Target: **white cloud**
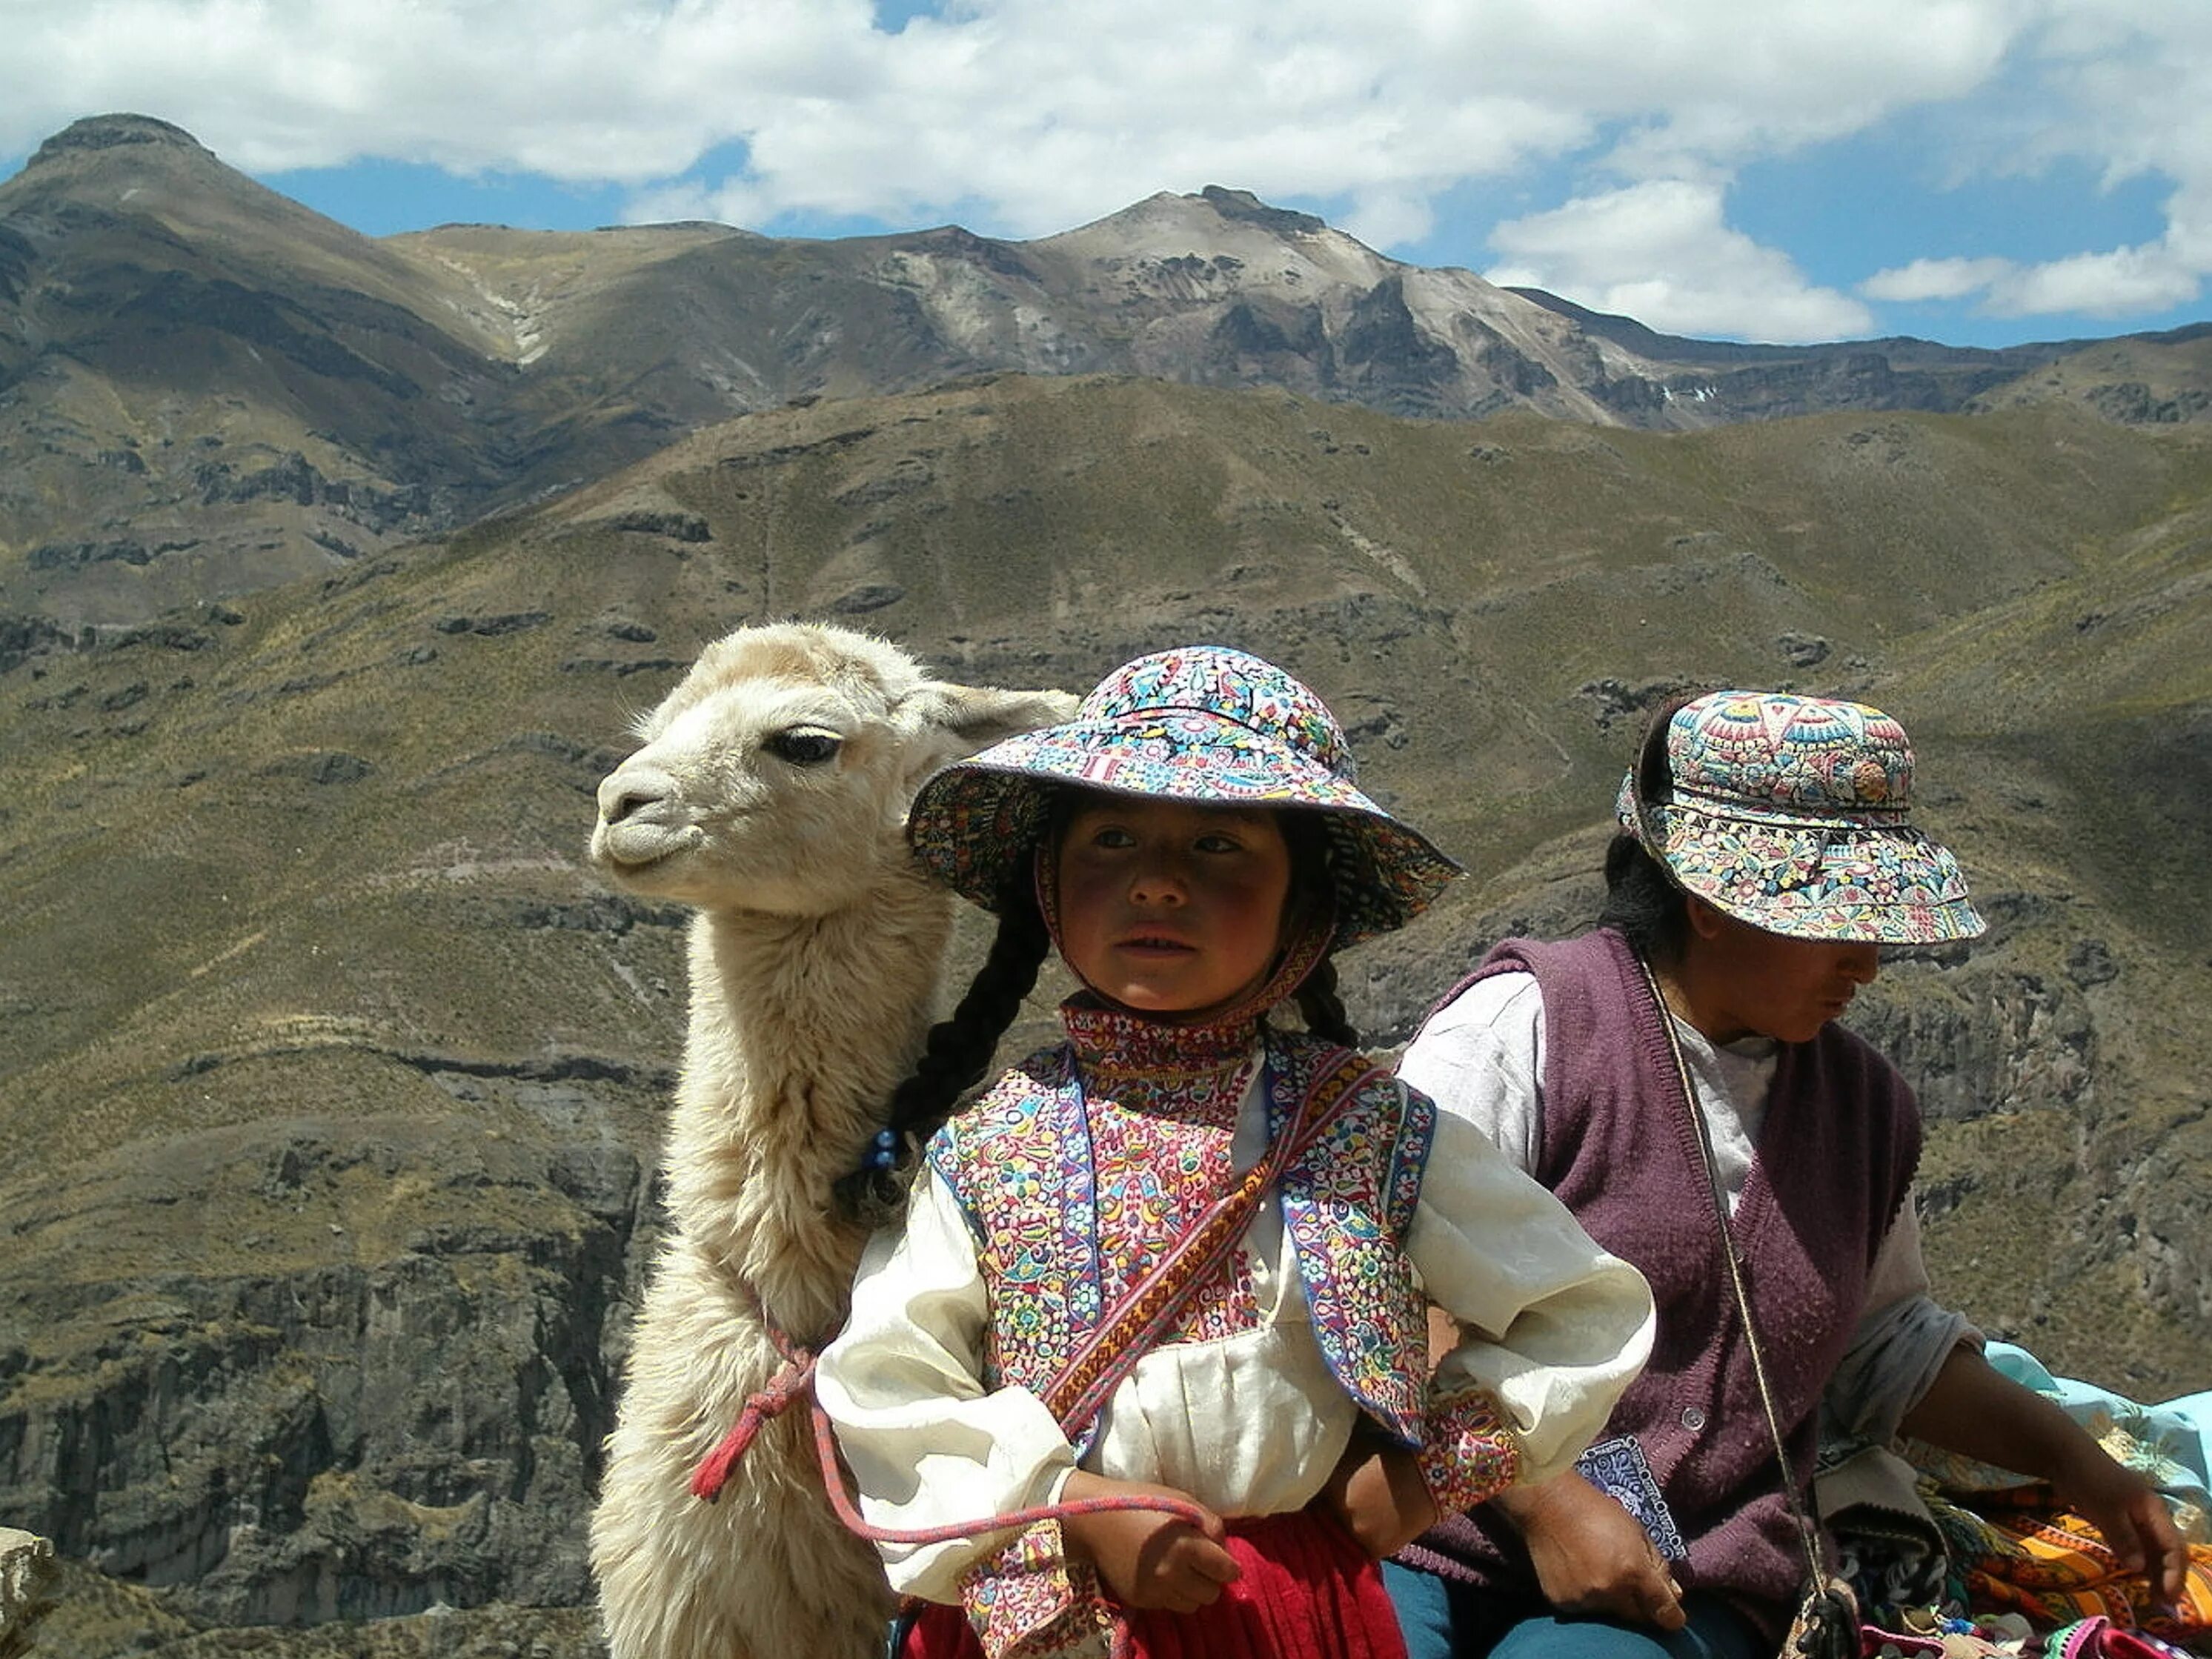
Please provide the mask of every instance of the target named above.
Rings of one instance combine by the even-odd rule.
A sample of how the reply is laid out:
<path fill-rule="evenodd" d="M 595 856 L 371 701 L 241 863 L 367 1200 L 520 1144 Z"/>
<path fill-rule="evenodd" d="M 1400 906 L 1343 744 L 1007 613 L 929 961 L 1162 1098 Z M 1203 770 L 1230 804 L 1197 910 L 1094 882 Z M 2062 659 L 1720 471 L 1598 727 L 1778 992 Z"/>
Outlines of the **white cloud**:
<path fill-rule="evenodd" d="M 1904 266 L 1881 270 L 1860 284 L 1860 292 L 1871 300 L 1891 302 L 1911 303 L 1957 300 L 1984 292 L 2014 273 L 2018 268 L 2009 260 L 1994 258 L 1918 258 Z"/>
<path fill-rule="evenodd" d="M 2074 313 L 2113 318 L 2164 309 L 2195 300 L 2200 286 L 2197 273 L 2179 264 L 2164 248 L 2155 246 L 2077 255 L 2022 270 L 1992 287 L 1987 307 L 1996 315 L 2017 316 Z"/>
<path fill-rule="evenodd" d="M 1713 184 L 1678 179 L 1653 181 L 1570 202 L 1565 207 L 1499 225 L 1492 236 L 1508 263 L 1486 273 L 1493 283 L 1545 288 L 1597 310 L 1623 313 L 1662 331 L 1691 334 L 1723 334 L 1784 343 L 1832 339 L 1869 332 L 1874 319 L 1864 305 L 1837 291 L 1809 284 L 1788 255 L 1758 244 L 1725 224 L 1721 189 Z"/>
<path fill-rule="evenodd" d="M 1005 228 L 1054 228 L 1159 189 L 1220 181 L 1276 193 L 1373 202 L 1379 223 L 1419 225 L 1412 208 L 1455 182 L 1587 150 L 1609 129 L 1629 132 L 1620 157 L 1640 173 L 1660 154 L 1728 163 L 1855 129 L 1881 112 L 1971 88 L 2002 53 L 2013 0 L 1503 0 L 1375 8 L 1333 0 L 1125 0 L 1112 7 L 1070 7 L 1056 0 L 968 0 L 948 19 L 917 17 L 894 36 L 875 29 L 867 0 L 9 0 L 9 44 L 0 64 L 0 152 L 25 149 L 77 115 L 130 107 L 180 122 L 234 163 L 257 171 L 329 165 L 363 155 L 653 186 L 732 140 L 752 146 L 742 194 L 765 210 L 903 213 L 972 201 Z"/>
<path fill-rule="evenodd" d="M 2027 266 L 2001 258 L 1920 260 L 1877 274 L 1859 286 L 1868 299 L 1902 303 L 1942 302 L 1973 299 L 1978 313 L 2007 319 L 2067 314 L 2114 319 L 2162 311 L 2192 302 L 2201 291 L 2203 264 L 2179 257 L 2165 243 L 2081 254 Z"/>

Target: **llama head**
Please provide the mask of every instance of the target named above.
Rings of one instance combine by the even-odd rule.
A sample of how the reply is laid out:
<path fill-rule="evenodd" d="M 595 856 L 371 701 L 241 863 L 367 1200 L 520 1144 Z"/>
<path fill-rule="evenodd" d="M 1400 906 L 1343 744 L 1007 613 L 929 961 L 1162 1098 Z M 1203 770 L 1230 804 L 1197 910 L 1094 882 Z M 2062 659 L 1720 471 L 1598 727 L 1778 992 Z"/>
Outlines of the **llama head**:
<path fill-rule="evenodd" d="M 932 679 L 901 649 L 875 637 L 823 624 L 787 623 L 742 628 L 707 647 L 682 683 L 636 726 L 641 746 L 601 782 L 589 857 L 604 878 L 632 891 L 708 908 L 825 915 L 863 895 L 888 866 L 905 864 L 902 821 L 917 787 L 933 769 L 1012 733 L 1069 717 L 1075 702 L 1064 693 L 963 686 Z"/>

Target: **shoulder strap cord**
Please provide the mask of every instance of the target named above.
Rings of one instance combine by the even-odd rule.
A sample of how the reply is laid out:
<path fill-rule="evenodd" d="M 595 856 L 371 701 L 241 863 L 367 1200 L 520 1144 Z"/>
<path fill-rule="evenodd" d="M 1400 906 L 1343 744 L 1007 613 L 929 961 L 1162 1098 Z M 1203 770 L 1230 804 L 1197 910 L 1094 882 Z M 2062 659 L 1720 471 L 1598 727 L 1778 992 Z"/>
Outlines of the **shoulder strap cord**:
<path fill-rule="evenodd" d="M 1637 962 L 1665 1036 L 1686 1104 L 1693 1124 L 1722 1249 L 1765 1415 L 1779 1464 L 1783 1493 L 1806 1556 L 1810 1585 L 1819 1589 L 1827 1580 L 1814 1525 L 1799 1492 L 1768 1379 L 1762 1346 L 1745 1285 L 1743 1266 L 1729 1223 L 1726 1198 L 1721 1185 L 1709 1126 L 1668 1006 L 1650 964 L 1638 954 Z"/>

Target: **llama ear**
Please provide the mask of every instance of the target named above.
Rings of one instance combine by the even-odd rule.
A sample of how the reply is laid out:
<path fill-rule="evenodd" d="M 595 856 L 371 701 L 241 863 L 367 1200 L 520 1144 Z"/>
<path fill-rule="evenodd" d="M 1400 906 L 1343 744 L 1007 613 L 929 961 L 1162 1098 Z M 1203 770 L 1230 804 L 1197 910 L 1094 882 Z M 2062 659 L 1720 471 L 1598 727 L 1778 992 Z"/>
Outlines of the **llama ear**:
<path fill-rule="evenodd" d="M 950 762 L 970 755 L 1006 737 L 1072 718 L 1079 699 L 1060 690 L 1016 690 L 928 681 L 899 700 L 897 719 L 924 740 L 914 744 L 915 779 Z"/>

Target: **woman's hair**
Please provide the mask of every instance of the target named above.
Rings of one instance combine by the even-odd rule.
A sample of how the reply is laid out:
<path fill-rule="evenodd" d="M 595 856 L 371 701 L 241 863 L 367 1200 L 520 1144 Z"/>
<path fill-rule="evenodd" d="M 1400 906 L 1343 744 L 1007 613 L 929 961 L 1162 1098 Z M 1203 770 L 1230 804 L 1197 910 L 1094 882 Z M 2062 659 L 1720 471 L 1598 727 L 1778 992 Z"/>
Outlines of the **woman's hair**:
<path fill-rule="evenodd" d="M 1608 844 L 1604 867 L 1607 893 L 1598 919 L 1600 926 L 1618 930 L 1640 957 L 1659 964 L 1678 962 L 1687 947 L 1689 934 L 1686 895 L 1634 834 L 1623 830 Z M 1671 699 L 1654 713 L 1645 729 L 1634 764 L 1634 789 L 1638 804 L 1665 804 L 1672 799 L 1673 781 L 1665 737 L 1674 714 L 1692 698 L 1686 696 Z"/>
<path fill-rule="evenodd" d="M 1029 860 L 1021 860 L 996 906 L 1000 923 L 987 957 L 950 1018 L 932 1026 L 913 1072 L 892 1092 L 886 1126 L 872 1147 L 892 1154 L 881 1163 L 873 1160 L 841 1178 L 832 1188 L 837 1206 L 848 1217 L 873 1219 L 893 1212 L 901 1202 L 913 1158 L 952 1113 L 961 1096 L 983 1080 L 998 1042 L 1017 1017 L 1052 943 L 1036 897 Z M 1284 809 L 1277 818 L 1291 854 L 1292 908 L 1308 893 L 1335 893 L 1337 854 L 1334 842 L 1315 813 Z M 1346 1048 L 1358 1048 L 1360 1040 L 1341 1000 L 1333 958 L 1325 953 L 1298 986 L 1294 997 L 1309 1031 Z M 1079 792 L 1060 788 L 1039 841 L 1043 847 L 1056 848 Z"/>
<path fill-rule="evenodd" d="M 1604 866 L 1607 892 L 1598 918 L 1599 925 L 1620 932 L 1639 957 L 1657 964 L 1678 963 L 1686 948 L 1689 933 L 1686 896 L 1633 834 L 1617 834 L 1608 847 Z"/>

